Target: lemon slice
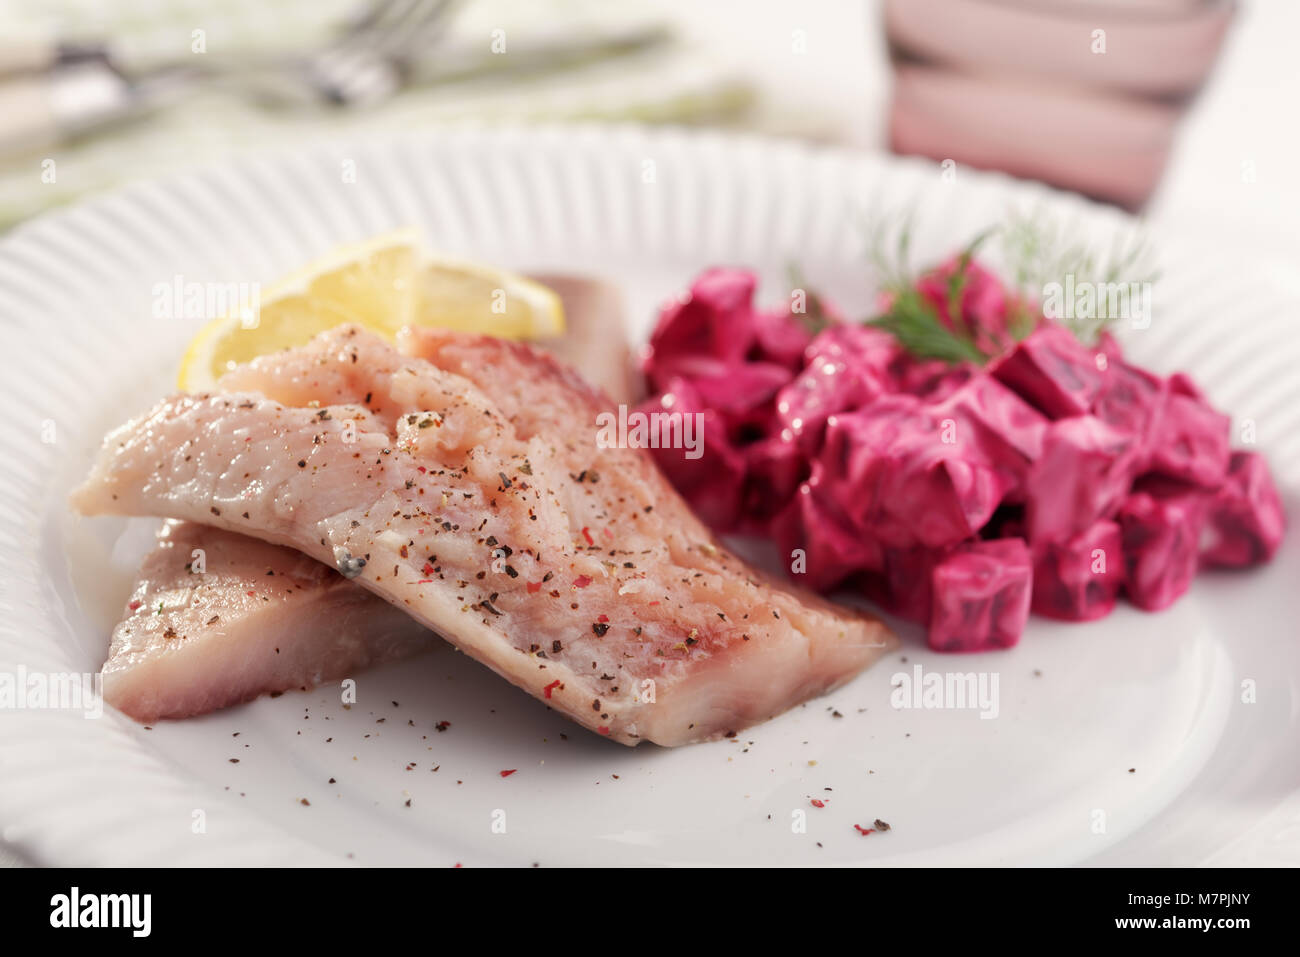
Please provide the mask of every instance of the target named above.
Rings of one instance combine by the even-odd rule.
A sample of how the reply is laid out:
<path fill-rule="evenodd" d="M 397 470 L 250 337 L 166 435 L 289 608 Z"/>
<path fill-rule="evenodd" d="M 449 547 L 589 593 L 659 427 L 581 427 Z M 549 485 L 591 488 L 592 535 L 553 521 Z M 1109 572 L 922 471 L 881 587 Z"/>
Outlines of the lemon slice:
<path fill-rule="evenodd" d="M 376 330 L 399 328 L 413 318 L 416 305 L 417 234 L 410 229 L 340 248 L 277 283 L 259 297 L 259 308 L 251 315 L 231 315 L 215 320 L 203 328 L 191 343 L 183 357 L 178 376 L 179 387 L 190 392 L 211 388 L 219 377 L 235 365 L 264 354 L 304 344 L 317 333 L 340 324 L 354 322 Z"/>
<path fill-rule="evenodd" d="M 391 340 L 404 325 L 434 325 L 514 338 L 560 336 L 565 326 L 560 298 L 546 287 L 524 277 L 486 266 L 455 262 L 423 253 L 415 230 L 404 230 L 338 249 L 282 281 L 261 296 L 256 314 L 226 316 L 205 326 L 192 341 L 181 362 L 177 384 L 185 391 L 207 391 L 228 369 L 261 355 L 306 344 L 315 334 L 343 323 L 355 323 Z"/>
<path fill-rule="evenodd" d="M 559 296 L 547 286 L 523 276 L 476 264 L 429 258 L 422 262 L 417 278 L 418 298 L 415 323 L 516 339 L 542 339 L 561 336 L 565 327 L 564 311 Z"/>

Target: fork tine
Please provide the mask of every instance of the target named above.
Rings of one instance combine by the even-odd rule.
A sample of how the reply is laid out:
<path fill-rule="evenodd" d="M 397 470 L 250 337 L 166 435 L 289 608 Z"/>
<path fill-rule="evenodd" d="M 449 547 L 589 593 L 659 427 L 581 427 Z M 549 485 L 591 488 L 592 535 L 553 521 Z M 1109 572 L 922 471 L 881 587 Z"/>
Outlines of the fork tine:
<path fill-rule="evenodd" d="M 410 46 L 419 39 L 430 26 L 441 21 L 454 5 L 450 0 L 394 0 L 385 11 L 386 15 L 370 29 L 355 38 L 357 46 L 362 47 L 373 55 L 391 55 Z"/>
<path fill-rule="evenodd" d="M 345 86 L 350 76 L 372 68 L 375 61 L 385 55 L 384 46 L 423 4 L 424 0 L 379 0 L 361 19 L 355 29 L 350 30 L 334 44 L 322 50 L 313 58 L 317 72 L 333 87 Z"/>
<path fill-rule="evenodd" d="M 390 87 L 399 82 L 396 77 L 387 75 L 402 69 L 409 50 L 427 34 L 431 26 L 440 22 L 454 5 L 454 0 L 381 0 L 364 17 L 365 26 L 349 32 L 334 45 L 318 53 L 312 60 L 312 70 L 317 82 L 331 101 L 341 105 L 349 103 L 355 90 L 375 87 L 377 76 L 384 74 L 381 86 Z"/>
<path fill-rule="evenodd" d="M 419 19 L 426 5 L 426 0 L 395 0 L 387 8 L 384 15 L 369 29 L 355 38 L 371 50 L 385 47 L 411 23 Z"/>
<path fill-rule="evenodd" d="M 379 22 L 386 17 L 389 9 L 393 7 L 396 0 L 372 0 L 365 7 L 350 17 L 345 31 L 345 35 L 352 35 L 370 30 Z"/>
<path fill-rule="evenodd" d="M 446 31 L 457 10 L 461 6 L 462 0 L 433 0 L 425 15 L 415 23 L 403 38 L 401 45 L 397 50 L 393 51 L 393 55 L 403 61 L 404 65 L 412 59 L 413 54 Z"/>

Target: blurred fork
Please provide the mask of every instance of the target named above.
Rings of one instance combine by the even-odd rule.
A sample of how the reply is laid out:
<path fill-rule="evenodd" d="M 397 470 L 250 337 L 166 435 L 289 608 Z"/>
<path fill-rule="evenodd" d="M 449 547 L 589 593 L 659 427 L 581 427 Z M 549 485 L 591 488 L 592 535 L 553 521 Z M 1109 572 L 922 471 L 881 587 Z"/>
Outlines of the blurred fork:
<path fill-rule="evenodd" d="M 321 50 L 267 60 L 223 59 L 210 67 L 203 57 L 184 64 L 171 64 L 135 74 L 118 67 L 105 46 L 77 50 L 79 55 L 39 75 L 25 76 L 0 83 L 0 155 L 29 152 L 140 117 L 182 99 L 204 85 L 223 85 L 279 105 L 327 104 L 344 107 L 370 106 L 389 98 L 402 87 L 421 48 L 437 38 L 459 0 L 375 0 L 345 27 L 342 34 Z"/>
<path fill-rule="evenodd" d="M 460 0 L 377 0 L 346 28 L 343 37 L 334 44 L 302 61 L 296 70 L 272 69 L 261 78 L 263 94 L 278 95 L 291 104 L 303 101 L 302 91 L 310 91 L 307 100 L 320 99 L 337 106 L 370 106 L 395 94 L 409 79 L 413 63 L 422 47 L 436 39 L 447 26 L 448 16 Z M 270 82 L 279 79 L 291 82 Z"/>

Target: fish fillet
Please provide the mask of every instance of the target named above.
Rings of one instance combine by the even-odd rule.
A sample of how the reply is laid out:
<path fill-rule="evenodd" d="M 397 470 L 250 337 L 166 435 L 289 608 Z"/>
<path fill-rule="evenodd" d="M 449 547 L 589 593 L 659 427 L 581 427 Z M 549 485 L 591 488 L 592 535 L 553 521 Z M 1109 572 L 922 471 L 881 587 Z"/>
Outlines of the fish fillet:
<path fill-rule="evenodd" d="M 530 277 L 551 288 L 562 299 L 565 315 L 565 331 L 561 337 L 539 340 L 536 344 L 582 374 L 584 378 L 611 399 L 613 404 L 634 404 L 641 399 L 644 391 L 641 375 L 637 369 L 624 327 L 622 298 L 617 288 L 610 283 L 579 276 L 552 274 L 535 274 Z"/>
<path fill-rule="evenodd" d="M 159 533 L 155 550 L 144 559 L 123 621 L 115 628 L 104 670 L 107 700 L 131 717 L 148 722 L 203 713 L 293 687 L 306 687 L 352 674 L 372 663 L 424 650 L 438 637 L 370 592 L 296 551 L 230 532 L 194 524 L 168 521 Z M 563 302 L 566 318 L 565 335 L 538 344 L 569 363 L 618 402 L 634 402 L 638 397 L 618 291 L 608 283 L 586 277 L 556 275 L 533 277 L 554 289 Z M 196 573 L 189 556 L 197 549 L 208 554 L 215 574 Z M 273 667 L 263 667 L 258 655 L 274 648 Z M 292 589 L 284 588 L 285 576 L 291 577 Z"/>
<path fill-rule="evenodd" d="M 404 355 L 357 328 L 343 327 L 322 334 L 306 347 L 257 359 L 224 377 L 218 394 L 176 395 L 109 435 L 86 483 L 74 493 L 74 505 L 87 514 L 153 514 L 202 522 L 293 548 L 328 563 L 453 642 L 457 647 L 578 722 L 627 745 L 646 740 L 671 746 L 738 731 L 844 682 L 896 643 L 881 622 L 768 579 L 719 546 L 641 450 L 598 448 L 594 436 L 603 398 L 559 362 L 523 344 L 431 330 L 410 331 L 403 339 Z"/>
<path fill-rule="evenodd" d="M 103 672 L 104 700 L 140 722 L 196 715 L 274 692 L 345 678 L 370 665 L 428 649 L 435 636 L 409 615 L 342 577 L 337 571 L 294 550 L 196 523 L 167 521 L 159 532 L 157 547 L 146 557 L 123 619 L 115 628 Z"/>

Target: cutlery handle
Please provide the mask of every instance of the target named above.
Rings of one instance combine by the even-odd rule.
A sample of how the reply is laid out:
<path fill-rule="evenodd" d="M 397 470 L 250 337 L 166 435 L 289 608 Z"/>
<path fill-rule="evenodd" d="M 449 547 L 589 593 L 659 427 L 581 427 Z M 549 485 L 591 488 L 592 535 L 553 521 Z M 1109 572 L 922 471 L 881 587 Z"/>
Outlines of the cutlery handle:
<path fill-rule="evenodd" d="M 54 66 L 60 60 L 60 51 L 58 45 L 46 39 L 38 37 L 0 37 L 0 77 L 16 74 L 41 72 Z"/>
<path fill-rule="evenodd" d="M 31 152 L 56 143 L 61 138 L 49 84 L 40 78 L 0 81 L 0 157 Z"/>
<path fill-rule="evenodd" d="M 67 139 L 106 128 L 137 113 L 141 107 L 128 82 L 103 63 L 88 62 L 64 66 L 37 76 L 13 78 L 0 84 L 0 156 L 33 152 Z"/>

